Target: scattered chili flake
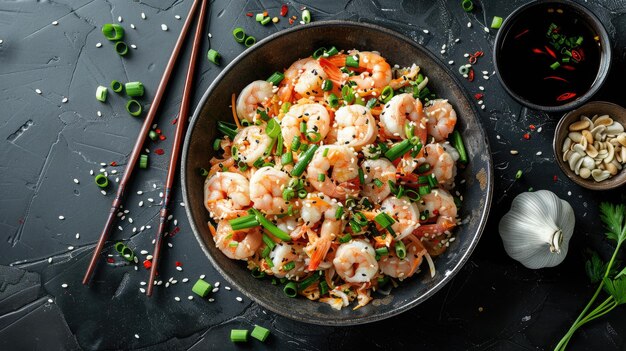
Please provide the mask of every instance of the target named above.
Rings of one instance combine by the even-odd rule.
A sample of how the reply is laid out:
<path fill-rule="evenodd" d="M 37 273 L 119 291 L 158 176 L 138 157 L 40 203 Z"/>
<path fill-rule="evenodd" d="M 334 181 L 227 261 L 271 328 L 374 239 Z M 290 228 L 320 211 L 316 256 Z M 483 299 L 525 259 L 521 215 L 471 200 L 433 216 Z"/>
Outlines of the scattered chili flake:
<path fill-rule="evenodd" d="M 160 148 L 158 149 L 156 149 L 155 152 L 157 155 L 162 155 L 164 154 L 164 150 Z"/>
<path fill-rule="evenodd" d="M 283 17 L 285 17 L 287 15 L 288 11 L 288 6 L 285 4 L 284 3 L 281 7 L 280 15 Z"/>
<path fill-rule="evenodd" d="M 249 12 L 245 14 L 247 15 L 245 16 L 252 17 L 253 17 L 253 13 Z"/>
<path fill-rule="evenodd" d="M 575 61 L 579 61 L 583 60 L 584 56 L 582 50 L 576 49 L 575 49 L 571 51 L 572 57 Z"/>
<path fill-rule="evenodd" d="M 146 269 L 150 269 L 152 266 L 152 262 L 149 260 L 145 260 L 143 261 L 143 265 Z"/>
<path fill-rule="evenodd" d="M 557 76 L 548 76 L 543 79 L 545 80 L 549 80 L 551 79 L 561 81 L 567 83 L 569 82 L 565 79 L 561 77 Z"/>
<path fill-rule="evenodd" d="M 439 215 L 439 213 L 438 209 L 434 209 L 432 213 L 433 213 L 434 217 L 435 216 Z"/>
<path fill-rule="evenodd" d="M 484 94 L 480 93 L 476 93 L 474 96 L 477 100 L 481 100 L 483 98 Z"/>
<path fill-rule="evenodd" d="M 529 32 L 529 29 L 525 29 L 514 37 L 515 39 L 519 39 L 520 37 Z"/>
<path fill-rule="evenodd" d="M 182 266 L 182 263 L 180 261 L 176 261 L 175 264 L 176 267 L 178 267 Z"/>
<path fill-rule="evenodd" d="M 289 23 L 291 26 L 294 22 L 294 19 L 290 18 L 289 19 Z"/>
<path fill-rule="evenodd" d="M 554 175 L 553 178 L 553 182 L 557 182 L 558 180 L 558 179 L 557 175 Z"/>
<path fill-rule="evenodd" d="M 171 236 L 169 237 L 174 237 L 180 230 L 181 229 L 177 226 L 178 227 L 175 227 L 169 235 Z"/>
<path fill-rule="evenodd" d="M 544 47 L 550 56 L 552 56 L 555 60 L 557 57 L 554 51 L 549 48 L 548 46 L 544 46 Z"/>
<path fill-rule="evenodd" d="M 166 136 L 162 135 L 160 135 L 159 138 L 161 141 L 166 140 Z"/>
<path fill-rule="evenodd" d="M 468 74 L 468 79 L 471 83 L 474 79 L 474 70 L 472 69 L 471 68 Z"/>
<path fill-rule="evenodd" d="M 111 264 L 115 262 L 115 261 L 112 257 L 108 257 L 106 260 L 108 264 L 109 263 Z"/>
<path fill-rule="evenodd" d="M 116 161 L 112 161 L 111 163 L 110 161 L 110 166 L 113 166 L 114 167 L 118 165 Z"/>
<path fill-rule="evenodd" d="M 545 53 L 541 50 L 542 49 L 534 48 L 532 49 L 533 53 L 538 54 L 543 54 Z"/>
<path fill-rule="evenodd" d="M 268 15 L 268 11 L 264 11 L 263 14 L 264 17 L 267 17 Z"/>
<path fill-rule="evenodd" d="M 531 138 L 529 133 L 525 133 L 523 136 L 524 139 L 529 140 Z"/>
<path fill-rule="evenodd" d="M 575 67 L 570 65 L 561 65 L 560 67 L 567 70 L 572 71 L 576 70 L 575 69 Z"/>
<path fill-rule="evenodd" d="M 573 92 L 567 92 L 562 94 L 555 99 L 558 101 L 565 101 L 574 98 L 577 94 Z"/>
<path fill-rule="evenodd" d="M 156 130 L 155 128 L 155 132 L 158 134 L 161 134 L 161 130 L 158 128 Z"/>
<path fill-rule="evenodd" d="M 172 120 L 171 124 L 174 125 L 177 123 L 177 118 L 176 118 Z"/>
<path fill-rule="evenodd" d="M 533 124 L 530 124 L 529 126 L 530 130 L 534 131 L 536 128 L 537 127 Z"/>

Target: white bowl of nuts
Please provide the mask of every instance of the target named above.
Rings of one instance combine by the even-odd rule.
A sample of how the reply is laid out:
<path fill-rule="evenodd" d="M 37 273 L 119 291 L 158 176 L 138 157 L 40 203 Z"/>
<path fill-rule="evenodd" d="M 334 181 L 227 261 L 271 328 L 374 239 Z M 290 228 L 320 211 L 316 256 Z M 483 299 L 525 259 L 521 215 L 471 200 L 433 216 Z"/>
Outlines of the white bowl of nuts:
<path fill-rule="evenodd" d="M 586 104 L 566 114 L 559 122 L 556 128 L 553 146 L 556 160 L 563 172 L 573 181 L 583 187 L 594 190 L 606 190 L 618 187 L 626 183 L 626 120 L 626 109 L 618 105 L 609 102 L 595 101 Z"/>

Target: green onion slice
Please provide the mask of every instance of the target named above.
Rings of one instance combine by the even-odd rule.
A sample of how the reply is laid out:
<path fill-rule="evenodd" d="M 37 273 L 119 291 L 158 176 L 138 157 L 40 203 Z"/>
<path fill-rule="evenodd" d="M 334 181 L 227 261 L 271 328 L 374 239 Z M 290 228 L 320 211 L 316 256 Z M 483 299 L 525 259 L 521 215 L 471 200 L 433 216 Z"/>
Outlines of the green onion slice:
<path fill-rule="evenodd" d="M 118 24 L 113 24 L 107 23 L 102 26 L 101 30 L 106 39 L 110 40 L 111 41 L 117 41 L 122 39 L 124 35 L 124 30 L 122 26 Z"/>
<path fill-rule="evenodd" d="M 141 115 L 142 111 L 142 107 L 140 103 L 138 101 L 134 100 L 129 100 L 126 104 L 126 109 L 129 114 L 136 117 Z"/>
<path fill-rule="evenodd" d="M 338 107 L 339 103 L 339 99 L 338 98 L 334 93 L 330 93 L 328 97 L 328 103 L 331 108 L 335 108 Z"/>
<path fill-rule="evenodd" d="M 276 86 L 277 86 L 281 83 L 284 78 L 284 74 L 280 72 L 276 71 L 278 72 L 274 72 L 266 81 L 271 83 Z"/>
<path fill-rule="evenodd" d="M 494 16 L 492 20 L 491 27 L 493 29 L 497 29 L 501 27 L 503 20 L 503 18 L 498 16 Z"/>
<path fill-rule="evenodd" d="M 139 167 L 142 169 L 146 169 L 148 166 L 148 155 L 144 154 L 143 154 L 141 155 L 140 156 L 139 163 Z"/>
<path fill-rule="evenodd" d="M 117 93 L 121 93 L 123 90 L 123 84 L 116 80 L 112 80 L 110 85 L 113 91 Z"/>
<path fill-rule="evenodd" d="M 313 52 L 312 56 L 314 59 L 318 59 L 319 57 L 323 56 L 326 51 L 326 48 L 322 47 L 320 47 Z"/>
<path fill-rule="evenodd" d="M 248 330 L 242 329 L 232 329 L 230 335 L 231 341 L 235 343 L 240 342 L 246 342 L 248 339 Z"/>
<path fill-rule="evenodd" d="M 270 334 L 269 330 L 258 325 L 255 325 L 254 329 L 253 330 L 250 335 L 254 338 L 262 342 L 266 342 L 265 341 Z"/>
<path fill-rule="evenodd" d="M 306 24 L 310 23 L 311 21 L 311 14 L 309 10 L 307 9 L 305 9 L 302 13 L 302 21 Z"/>
<path fill-rule="evenodd" d="M 462 137 L 459 131 L 455 130 L 452 134 L 452 143 L 454 148 L 458 151 L 459 155 L 459 160 L 460 162 L 465 164 L 468 162 L 468 158 L 467 154 Z M 429 167 L 430 169 L 430 164 Z"/>
<path fill-rule="evenodd" d="M 115 43 L 114 47 L 116 52 L 121 56 L 125 56 L 128 52 L 128 48 L 127 44 L 121 41 L 119 41 Z"/>
<path fill-rule="evenodd" d="M 94 180 L 97 185 L 101 188 L 105 188 L 107 187 L 109 183 L 108 178 L 102 173 L 98 173 L 100 174 L 96 175 Z"/>
<path fill-rule="evenodd" d="M 207 59 L 214 64 L 219 66 L 220 64 L 221 56 L 219 52 L 213 49 L 209 49 L 207 53 Z"/>
<path fill-rule="evenodd" d="M 359 55 L 357 54 L 355 55 L 350 55 L 346 56 L 346 66 L 351 67 L 358 68 L 359 66 Z"/>
<path fill-rule="evenodd" d="M 192 292 L 193 292 L 203 298 L 207 296 L 208 294 L 212 289 L 212 288 L 211 284 L 207 282 L 202 279 L 198 279 L 192 288 Z"/>
<path fill-rule="evenodd" d="M 295 282 L 290 282 L 284 286 L 283 290 L 286 296 L 293 298 L 297 296 L 297 287 Z"/>
<path fill-rule="evenodd" d="M 273 119 L 268 120 L 266 130 L 267 135 L 271 137 L 272 138 L 277 138 L 281 133 L 281 129 L 280 124 L 275 118 L 271 118 Z"/>
<path fill-rule="evenodd" d="M 96 98 L 97 100 L 102 102 L 106 102 L 108 89 L 106 87 L 102 86 L 98 86 L 96 92 Z"/>
<path fill-rule="evenodd" d="M 390 86 L 386 86 L 382 91 L 380 95 L 380 101 L 384 103 L 385 103 L 389 102 L 394 95 L 394 91 L 393 90 Z"/>
<path fill-rule="evenodd" d="M 319 147 L 319 145 L 312 145 L 302 156 L 298 161 L 294 167 L 291 173 L 292 176 L 298 177 L 302 175 L 305 170 L 307 166 L 311 161 L 315 153 Z"/>
<path fill-rule="evenodd" d="M 401 241 L 396 241 L 395 245 L 395 249 L 397 257 L 401 259 L 404 259 L 406 256 L 406 249 L 405 244 Z"/>
<path fill-rule="evenodd" d="M 262 213 L 256 209 L 252 209 L 252 211 L 255 215 L 258 222 L 267 230 L 273 235 L 281 240 L 286 241 L 291 241 L 291 237 L 285 232 L 272 223 L 271 221 L 264 217 Z"/>
<path fill-rule="evenodd" d="M 256 43 L 256 38 L 252 36 L 247 36 L 244 41 L 244 45 L 247 47 L 250 47 Z"/>
<path fill-rule="evenodd" d="M 233 35 L 235 39 L 238 43 L 243 43 L 246 37 L 245 31 L 242 28 L 238 27 L 233 30 Z"/>
<path fill-rule="evenodd" d="M 134 97 L 139 97 L 144 95 L 144 87 L 142 83 L 137 81 L 138 82 L 127 82 L 125 85 L 126 94 L 129 96 Z"/>

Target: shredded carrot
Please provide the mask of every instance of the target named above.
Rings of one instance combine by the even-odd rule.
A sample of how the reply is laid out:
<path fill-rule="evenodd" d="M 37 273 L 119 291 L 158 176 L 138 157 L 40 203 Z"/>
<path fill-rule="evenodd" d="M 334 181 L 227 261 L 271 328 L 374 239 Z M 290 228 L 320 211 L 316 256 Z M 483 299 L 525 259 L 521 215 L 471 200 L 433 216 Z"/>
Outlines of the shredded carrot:
<path fill-rule="evenodd" d="M 209 222 L 208 225 L 210 231 L 212 236 L 215 237 L 216 235 L 216 230 L 212 223 Z"/>
<path fill-rule="evenodd" d="M 237 127 L 240 129 L 242 128 L 239 121 L 236 110 L 236 96 L 234 92 L 231 97 L 231 106 L 233 118 Z"/>

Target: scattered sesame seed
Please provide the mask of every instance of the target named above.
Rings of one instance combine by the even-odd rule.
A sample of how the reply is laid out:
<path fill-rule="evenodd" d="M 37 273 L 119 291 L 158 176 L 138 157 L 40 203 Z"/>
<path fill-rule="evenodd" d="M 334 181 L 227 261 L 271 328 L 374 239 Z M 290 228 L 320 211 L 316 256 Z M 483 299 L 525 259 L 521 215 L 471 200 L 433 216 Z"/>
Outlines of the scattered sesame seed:
<path fill-rule="evenodd" d="M 53 303 L 54 302 L 53 299 L 49 298 L 47 301 L 49 302 L 47 303 Z M 1 43 L 1 39 L 0 41 Z"/>
<path fill-rule="evenodd" d="M 173 244 L 168 242 L 168 244 L 167 242 L 168 247 L 172 248 L 173 246 Z"/>
<path fill-rule="evenodd" d="M 73 180 L 75 184 L 79 184 L 79 180 L 76 178 L 73 179 Z"/>
<path fill-rule="evenodd" d="M 167 31 L 168 29 L 167 25 L 163 24 L 161 24 L 161 28 L 163 31 Z"/>
<path fill-rule="evenodd" d="M 213 302 L 216 300 L 213 298 L 209 298 L 208 300 L 209 302 Z"/>
<path fill-rule="evenodd" d="M 481 105 L 481 109 L 484 110 L 486 108 L 485 105 Z"/>
<path fill-rule="evenodd" d="M 145 20 L 146 18 L 146 16 L 144 12 L 141 13 L 141 18 Z"/>
<path fill-rule="evenodd" d="M 67 103 L 68 102 L 68 98 L 66 97 L 65 96 L 62 100 L 62 103 Z"/>
<path fill-rule="evenodd" d="M 489 76 L 485 75 L 483 77 L 484 80 L 489 80 Z"/>
<path fill-rule="evenodd" d="M 484 27 L 484 31 L 487 33 L 491 32 L 490 31 L 488 27 Z"/>
<path fill-rule="evenodd" d="M 101 41 L 100 43 L 99 41 L 96 45 L 97 48 L 100 48 L 102 45 Z"/>
<path fill-rule="evenodd" d="M 451 59 L 448 63 L 449 65 L 453 65 L 454 63 L 453 59 L 452 61 Z"/>
<path fill-rule="evenodd" d="M 36 90 L 35 88 L 35 92 L 38 94 L 42 94 L 42 91 L 41 90 L 37 88 Z"/>
<path fill-rule="evenodd" d="M 180 206 L 182 207 L 186 207 L 185 206 L 184 202 L 180 202 Z"/>
<path fill-rule="evenodd" d="M 129 45 L 132 47 L 130 48 L 137 49 L 137 46 L 134 44 Z"/>
<path fill-rule="evenodd" d="M 154 199 L 153 198 L 148 198 L 147 201 L 152 202 L 150 203 L 154 202 Z"/>
<path fill-rule="evenodd" d="M 139 339 L 139 335 L 137 334 L 134 335 L 136 339 Z"/>
<path fill-rule="evenodd" d="M 200 275 L 199 279 L 204 279 L 205 277 L 205 275 L 203 274 L 201 275 Z M 219 286 L 217 284 L 214 286 Z"/>
<path fill-rule="evenodd" d="M 236 297 L 236 300 L 240 302 L 241 302 L 244 300 L 240 297 Z"/>
<path fill-rule="evenodd" d="M 152 260 L 153 256 L 151 255 L 147 255 L 146 258 L 148 260 Z"/>
<path fill-rule="evenodd" d="M 212 38 L 212 35 L 209 31 L 208 36 L 210 38 Z"/>
<path fill-rule="evenodd" d="M 467 25 L 468 28 L 471 28 L 472 26 L 471 22 L 468 22 Z"/>
<path fill-rule="evenodd" d="M 217 287 L 219 287 L 221 283 L 219 282 L 215 282 L 214 286 Z M 203 279 L 202 277 L 201 279 Z"/>
<path fill-rule="evenodd" d="M 131 23 L 130 25 L 131 29 L 136 29 L 135 25 Z"/>
<path fill-rule="evenodd" d="M 460 40 L 460 38 L 458 38 L 453 41 L 456 43 L 458 43 Z"/>
<path fill-rule="evenodd" d="M 145 293 L 147 291 L 145 289 L 140 287 L 139 289 L 141 293 Z M 145 285 L 145 282 L 141 282 L 144 283 Z"/>
<path fill-rule="evenodd" d="M 181 18 L 181 16 L 179 15 L 175 15 L 175 19 L 180 20 Z"/>
<path fill-rule="evenodd" d="M 2 38 L 1 40 L 0 38 L 0 44 L 4 43 L 3 42 Z"/>
<path fill-rule="evenodd" d="M 144 193 L 141 191 L 137 191 L 137 195 L 141 195 Z"/>
<path fill-rule="evenodd" d="M 56 20 L 52 22 L 52 25 L 56 26 L 57 24 L 58 26 L 58 20 L 57 22 Z"/>
<path fill-rule="evenodd" d="M 63 220 L 66 218 L 62 215 L 61 214 L 58 218 L 60 219 L 58 220 Z"/>
<path fill-rule="evenodd" d="M 510 150 L 510 154 L 515 155 L 517 155 L 519 152 L 516 150 Z"/>
<path fill-rule="evenodd" d="M 217 288 L 213 288 L 212 291 L 214 293 L 218 292 L 219 290 L 219 288 L 215 287 Z"/>
<path fill-rule="evenodd" d="M 441 48 L 443 50 L 447 49 L 446 48 L 446 44 L 443 44 Z"/>
<path fill-rule="evenodd" d="M 144 203 L 143 199 L 142 202 L 141 200 L 138 204 L 139 207 L 142 207 Z"/>
<path fill-rule="evenodd" d="M 97 116 L 100 117 L 102 116 L 101 110 L 100 112 L 98 109 L 97 114 Z"/>
<path fill-rule="evenodd" d="M 179 266 L 178 267 L 177 265 L 176 270 L 180 271 L 183 271 L 183 268 Z"/>
<path fill-rule="evenodd" d="M 182 281 L 184 283 L 188 282 L 190 280 L 187 278 L 183 278 Z"/>
<path fill-rule="evenodd" d="M 70 251 L 74 249 L 74 247 L 72 246 L 68 246 L 68 250 L 70 250 Z"/>
<path fill-rule="evenodd" d="M 540 133 L 542 131 L 542 127 L 540 127 L 537 129 L 537 133 Z"/>
<path fill-rule="evenodd" d="M 118 22 L 121 22 L 119 23 L 123 22 L 123 18 L 120 16 L 118 16 Z"/>
<path fill-rule="evenodd" d="M 49 259 L 48 257 L 48 263 L 52 263 L 53 260 L 51 256 Z"/>
<path fill-rule="evenodd" d="M 542 155 L 542 151 L 538 151 L 536 154 L 537 156 L 541 156 Z"/>
<path fill-rule="evenodd" d="M 486 89 L 482 86 L 479 86 L 479 90 L 483 91 Z"/>
<path fill-rule="evenodd" d="M 441 50 L 440 52 L 441 54 L 445 54 L 446 51 L 445 50 Z"/>
<path fill-rule="evenodd" d="M 193 300 L 193 296 L 191 295 L 189 295 L 188 298 L 188 300 Z"/>
<path fill-rule="evenodd" d="M 63 288 L 67 288 L 68 286 L 68 284 L 64 283 L 60 286 Z"/>
<path fill-rule="evenodd" d="M 227 286 L 224 287 L 224 288 L 229 291 L 231 290 L 231 287 Z"/>
<path fill-rule="evenodd" d="M 422 31 L 426 34 L 427 34 L 430 32 L 426 29 L 425 29 Z"/>

